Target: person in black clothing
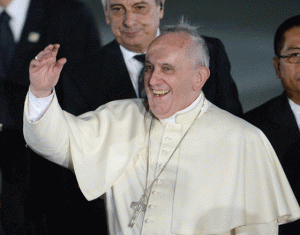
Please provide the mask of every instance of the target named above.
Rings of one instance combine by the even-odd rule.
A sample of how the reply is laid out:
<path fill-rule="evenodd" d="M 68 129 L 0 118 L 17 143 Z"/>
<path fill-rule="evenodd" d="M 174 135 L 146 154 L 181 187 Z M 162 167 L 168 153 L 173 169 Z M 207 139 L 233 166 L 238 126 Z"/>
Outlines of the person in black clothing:
<path fill-rule="evenodd" d="M 6 235 L 15 234 L 19 235 L 26 234 L 62 234 L 73 233 L 84 227 L 77 221 L 89 217 L 85 205 L 86 201 L 79 189 L 73 173 L 63 168 L 41 159 L 26 147 L 22 130 L 24 101 L 29 85 L 29 74 L 28 70 L 30 61 L 50 43 L 58 43 L 62 46 L 58 56 L 68 58 L 68 67 L 78 62 L 85 56 L 101 46 L 98 30 L 95 21 L 91 12 L 83 3 L 76 0 L 0 0 L 0 129 L 0 166 L 3 178 L 3 185 L 0 199 L 1 203 L 0 216 L 2 226 Z M 52 171 L 57 172 L 58 176 L 54 179 Z M 60 96 L 60 102 L 63 103 L 63 96 Z"/>
<path fill-rule="evenodd" d="M 286 20 L 280 25 L 276 32 L 274 42 L 275 57 L 273 59 L 273 63 L 277 77 L 281 80 L 282 85 L 284 89 L 283 93 L 258 107 L 246 113 L 243 118 L 261 129 L 268 138 L 272 145 L 281 163 L 297 199 L 300 200 L 300 154 L 300 91 L 300 14 Z M 280 227 L 279 233 L 283 235 L 292 234 L 298 234 L 300 231 L 300 222 L 297 221 L 293 223 L 281 226 Z"/>

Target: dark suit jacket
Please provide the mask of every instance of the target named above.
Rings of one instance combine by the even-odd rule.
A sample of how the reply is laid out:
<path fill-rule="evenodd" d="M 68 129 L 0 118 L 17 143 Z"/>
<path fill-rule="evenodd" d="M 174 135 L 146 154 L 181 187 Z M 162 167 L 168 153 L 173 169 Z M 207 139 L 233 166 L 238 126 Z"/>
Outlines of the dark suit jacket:
<path fill-rule="evenodd" d="M 68 72 L 68 76 L 74 81 L 74 89 L 80 94 L 74 98 L 72 96 L 72 89 L 69 89 L 69 93 L 64 97 L 71 97 L 71 101 L 66 101 L 66 105 L 71 108 L 69 111 L 74 114 L 79 114 L 96 109 L 101 105 L 113 100 L 132 98 L 137 98 L 130 78 L 118 43 L 114 40 L 91 55 L 79 66 Z M 208 46 L 210 58 L 210 66 L 211 74 L 203 89 L 207 99 L 219 107 L 239 116 L 242 116 L 242 107 L 238 98 L 238 94 L 236 86 L 230 74 L 230 64 L 223 45 L 219 39 L 203 36 Z M 66 83 L 65 86 L 71 88 Z"/>
<path fill-rule="evenodd" d="M 291 109 L 285 92 L 281 95 L 276 97 L 256 108 L 244 114 L 244 119 L 248 121 L 263 131 L 272 145 L 278 157 L 285 172 L 296 197 L 299 202 L 300 200 L 300 132 L 294 115 Z M 289 224 L 280 226 L 280 234 L 296 234 L 300 233 L 300 221 Z"/>
<path fill-rule="evenodd" d="M 61 234 L 49 230 L 52 224 L 57 221 L 53 217 L 61 218 L 60 215 L 70 215 L 65 211 L 76 206 L 79 202 L 73 206 L 74 200 L 69 202 L 67 195 L 68 187 L 74 191 L 80 194 L 74 175 L 66 170 L 30 153 L 31 157 L 29 159 L 29 151 L 25 146 L 22 130 L 24 100 L 29 87 L 29 63 L 35 56 L 49 44 L 58 43 L 62 45 L 58 57 L 66 57 L 69 65 L 81 60 L 83 56 L 100 47 L 99 34 L 93 16 L 83 3 L 73 0 L 31 0 L 26 20 L 19 43 L 17 45 L 9 74 L 7 78 L 0 77 L 0 123 L 4 123 L 3 130 L 0 134 L 0 166 L 2 170 L 4 183 L 1 198 L 1 221 L 6 234 Z M 77 224 L 81 224 L 77 219 L 67 224 L 66 220 L 54 226 L 59 229 L 63 223 L 71 229 Z M 39 35 L 39 41 L 29 40 L 31 34 Z M 58 192 L 65 192 L 61 199 Z M 56 89 L 60 95 L 60 84 Z M 61 183 L 63 178 L 67 188 Z M 64 208 L 57 206 L 64 204 Z M 70 176 L 64 177 L 61 176 L 70 174 Z M 51 211 L 53 216 L 48 216 Z M 72 189 L 76 187 L 77 191 Z"/>

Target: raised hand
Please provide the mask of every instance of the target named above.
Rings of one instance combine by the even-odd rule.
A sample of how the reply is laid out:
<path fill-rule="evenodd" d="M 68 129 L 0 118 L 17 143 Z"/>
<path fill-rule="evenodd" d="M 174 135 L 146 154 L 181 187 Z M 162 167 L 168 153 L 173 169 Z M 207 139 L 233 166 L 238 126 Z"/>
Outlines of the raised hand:
<path fill-rule="evenodd" d="M 67 60 L 63 58 L 57 61 L 56 58 L 60 45 L 56 44 L 52 45 L 50 44 L 42 51 L 31 61 L 29 69 L 30 85 L 30 89 L 33 94 L 38 98 L 45 97 L 50 95 L 54 87 L 57 83 L 62 69 Z"/>

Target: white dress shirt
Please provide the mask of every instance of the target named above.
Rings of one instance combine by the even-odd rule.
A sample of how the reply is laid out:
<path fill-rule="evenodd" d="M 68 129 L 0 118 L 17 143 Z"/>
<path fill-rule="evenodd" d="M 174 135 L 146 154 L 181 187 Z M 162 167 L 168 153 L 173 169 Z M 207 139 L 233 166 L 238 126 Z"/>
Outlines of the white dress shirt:
<path fill-rule="evenodd" d="M 13 34 L 14 40 L 16 43 L 20 41 L 22 31 L 25 23 L 28 10 L 30 2 L 30 0 L 13 0 L 5 9 L 7 13 L 11 18 L 9 22 L 9 24 Z M 2 6 L 0 6 L 0 16 L 4 9 Z"/>
<path fill-rule="evenodd" d="M 288 99 L 289 103 L 290 106 L 293 112 L 297 122 L 298 127 L 300 130 L 300 105 L 299 105 L 295 103 L 290 99 Z"/>
<path fill-rule="evenodd" d="M 140 72 L 143 67 L 143 64 L 135 59 L 134 56 L 142 53 L 136 53 L 128 50 L 124 47 L 120 45 L 120 47 L 125 63 L 131 80 L 135 91 L 137 96 L 138 97 L 139 97 L 138 86 L 138 80 Z M 160 35 L 160 31 L 158 28 L 156 37 Z M 146 53 L 145 51 L 144 53 Z"/>

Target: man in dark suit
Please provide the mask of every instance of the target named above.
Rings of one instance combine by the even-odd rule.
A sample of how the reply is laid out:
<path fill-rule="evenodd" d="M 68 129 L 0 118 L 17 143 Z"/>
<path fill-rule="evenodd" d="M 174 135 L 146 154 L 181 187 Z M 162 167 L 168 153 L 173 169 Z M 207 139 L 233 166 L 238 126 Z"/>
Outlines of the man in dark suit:
<path fill-rule="evenodd" d="M 87 215 L 78 216 L 76 209 L 85 200 L 79 191 L 74 175 L 69 171 L 47 162 L 36 156 L 25 147 L 22 130 L 23 105 L 25 96 L 28 90 L 29 82 L 28 71 L 29 63 L 36 55 L 40 51 L 50 43 L 58 43 L 62 46 L 59 57 L 66 57 L 69 62 L 69 66 L 77 62 L 100 46 L 99 34 L 93 16 L 84 4 L 75 0 L 0 0 L 0 165 L 4 181 L 1 196 L 1 221 L 5 234 L 67 234 L 66 231 L 73 232 L 77 227 L 79 219 L 71 222 L 63 216 L 70 216 L 83 218 Z M 57 178 L 49 177 L 52 171 L 60 172 Z M 55 223 L 61 218 L 65 219 L 59 223 Z M 60 100 L 63 104 L 63 99 L 61 95 Z M 81 201 L 74 200 L 82 197 Z M 60 95 L 60 88 L 56 90 Z M 65 225 L 61 230 L 61 224 Z"/>
<path fill-rule="evenodd" d="M 300 200 L 300 154 L 300 134 L 299 130 L 300 126 L 300 15 L 289 18 L 283 22 L 276 31 L 274 42 L 275 57 L 273 59 L 273 63 L 277 77 L 280 79 L 285 91 L 280 95 L 245 114 L 245 119 L 256 126 L 261 129 L 268 138 L 272 145 L 283 167 L 297 199 Z M 280 226 L 280 234 L 298 234 L 300 231 L 300 222 L 296 222 L 284 226 Z"/>
<path fill-rule="evenodd" d="M 147 0 L 142 2 L 135 0 L 126 1 L 122 0 L 102 0 L 106 21 L 111 27 L 112 32 L 116 39 L 111 42 L 92 54 L 80 65 L 69 72 L 69 75 L 75 83 L 75 87 L 80 95 L 76 96 L 69 104 L 70 109 L 68 111 L 74 114 L 80 114 L 95 109 L 101 105 L 113 100 L 139 97 L 139 85 L 138 78 L 142 65 L 133 57 L 145 53 L 149 44 L 159 33 L 160 20 L 163 19 L 165 0 Z M 242 116 L 242 107 L 238 98 L 238 94 L 236 86 L 230 74 L 230 64 L 222 42 L 219 39 L 203 36 L 209 48 L 211 76 L 203 88 L 206 98 L 219 107 L 239 116 Z M 66 97 L 72 97 L 70 88 L 69 93 Z M 82 83 L 82 78 L 89 82 Z"/>

